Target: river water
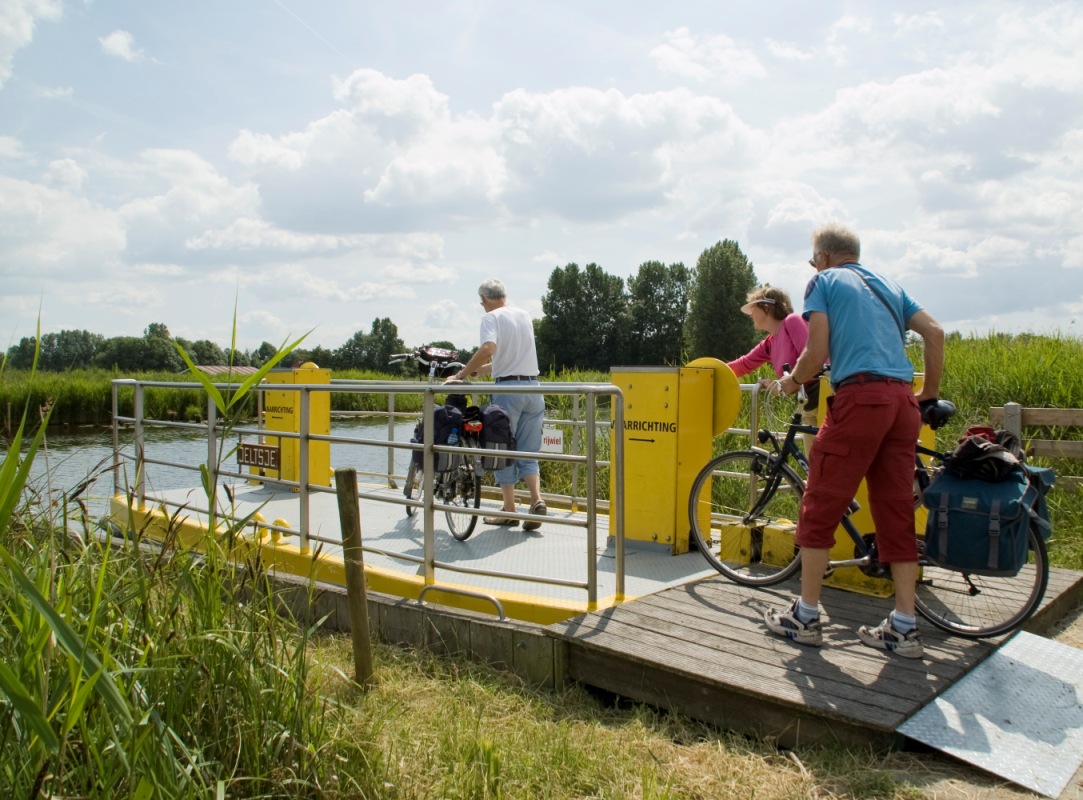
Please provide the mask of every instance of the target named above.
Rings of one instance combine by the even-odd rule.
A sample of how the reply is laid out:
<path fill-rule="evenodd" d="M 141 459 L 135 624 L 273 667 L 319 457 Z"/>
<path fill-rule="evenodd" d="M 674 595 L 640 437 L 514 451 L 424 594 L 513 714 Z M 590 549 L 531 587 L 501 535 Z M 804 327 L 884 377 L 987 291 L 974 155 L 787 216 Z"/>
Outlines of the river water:
<path fill-rule="evenodd" d="M 29 485 L 40 497 L 51 496 L 55 507 L 59 499 L 88 484 L 79 494 L 87 508 L 90 518 L 95 520 L 107 515 L 109 500 L 114 490 L 112 433 L 110 428 L 84 427 L 71 429 L 50 429 L 31 469 Z M 148 427 L 145 432 L 145 452 L 146 458 L 197 467 L 208 459 L 206 433 L 198 430 Z M 331 444 L 331 468 L 353 467 L 359 474 L 368 473 L 387 474 L 387 447 L 336 443 Z M 332 419 L 331 435 L 345 438 L 388 440 L 387 420 L 368 418 Z M 198 472 L 154 464 L 147 467 L 148 482 L 157 490 L 197 487 L 201 484 Z M 394 440 L 408 442 L 414 430 L 414 421 L 395 423 Z M 393 459 L 394 474 L 404 476 L 410 455 L 408 451 L 396 450 Z M 134 482 L 134 460 L 124 460 L 120 481 L 122 491 L 126 482 Z M 133 455 L 132 432 L 128 429 L 120 432 L 121 451 Z M 246 471 L 237 466 L 234 458 L 223 461 L 223 468 L 233 471 Z M 0 446 L 0 459 L 7 451 Z"/>

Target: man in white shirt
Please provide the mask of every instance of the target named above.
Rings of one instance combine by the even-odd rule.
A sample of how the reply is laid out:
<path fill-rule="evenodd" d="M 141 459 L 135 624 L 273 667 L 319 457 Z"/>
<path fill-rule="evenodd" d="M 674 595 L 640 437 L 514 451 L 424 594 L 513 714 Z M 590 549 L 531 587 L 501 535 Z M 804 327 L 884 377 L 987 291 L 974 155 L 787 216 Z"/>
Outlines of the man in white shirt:
<path fill-rule="evenodd" d="M 506 288 L 499 279 L 487 279 L 478 289 L 481 304 L 486 312 L 481 321 L 480 347 L 461 371 L 450 379 L 454 380 L 477 375 L 491 374 L 497 384 L 504 386 L 537 384 L 539 371 L 532 320 L 526 310 L 506 305 Z M 491 401 L 505 410 L 509 416 L 517 450 L 540 452 L 545 403 L 543 395 L 534 393 L 498 394 L 494 392 Z M 530 514 L 545 515 L 548 510 L 541 496 L 539 467 L 537 459 L 515 459 L 506 468 L 493 473 L 502 491 L 504 511 L 515 513 L 515 485 L 521 479 L 526 486 L 530 496 Z M 500 516 L 484 517 L 484 523 L 511 527 L 518 525 L 518 520 Z M 535 530 L 541 527 L 541 522 L 530 520 L 523 523 L 524 530 Z"/>

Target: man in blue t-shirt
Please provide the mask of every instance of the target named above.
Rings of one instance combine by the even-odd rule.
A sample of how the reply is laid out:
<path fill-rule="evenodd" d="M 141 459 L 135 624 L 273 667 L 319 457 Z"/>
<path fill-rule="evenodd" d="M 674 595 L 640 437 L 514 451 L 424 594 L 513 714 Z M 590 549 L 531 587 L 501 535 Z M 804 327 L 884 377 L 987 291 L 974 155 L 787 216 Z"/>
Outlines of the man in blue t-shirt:
<path fill-rule="evenodd" d="M 918 569 L 913 507 L 913 473 L 916 443 L 921 423 L 919 404 L 936 403 L 944 362 L 944 333 L 939 324 L 895 282 L 861 266 L 859 237 L 844 227 L 829 224 L 813 232 L 811 265 L 818 271 L 806 288 L 804 314 L 809 324 L 809 340 L 791 373 L 780 381 L 781 392 L 792 394 L 830 360 L 833 394 L 810 457 L 809 477 L 802 500 L 795 542 L 801 549 L 801 595 L 786 607 L 764 613 L 768 629 L 809 647 L 823 644 L 818 602 L 836 530 L 863 478 L 866 482 L 880 561 L 890 564 L 895 588 L 895 610 L 877 626 L 862 626 L 857 633 L 864 644 L 910 658 L 922 658 L 923 648 L 916 624 L 915 598 Z M 924 385 L 916 396 L 911 388 L 914 371 L 905 350 L 905 330 L 914 330 L 924 342 Z"/>

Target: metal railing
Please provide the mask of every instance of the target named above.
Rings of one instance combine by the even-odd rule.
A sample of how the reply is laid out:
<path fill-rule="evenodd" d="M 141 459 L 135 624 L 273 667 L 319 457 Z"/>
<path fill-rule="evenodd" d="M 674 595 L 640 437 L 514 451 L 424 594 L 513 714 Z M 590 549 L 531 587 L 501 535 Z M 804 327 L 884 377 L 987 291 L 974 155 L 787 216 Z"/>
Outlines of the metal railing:
<path fill-rule="evenodd" d="M 212 398 L 206 397 L 206 422 L 198 423 L 146 418 L 146 392 L 162 389 L 203 389 L 201 384 L 115 379 L 112 384 L 114 493 L 129 492 L 129 502 L 138 509 L 146 509 L 148 502 L 164 508 L 220 516 L 218 501 L 219 482 L 224 478 L 259 481 L 293 489 L 298 496 L 300 518 L 297 529 L 262 521 L 252 523 L 260 530 L 297 536 L 301 553 L 311 553 L 314 542 L 340 545 L 339 540 L 312 534 L 311 497 L 318 493 L 334 493 L 335 489 L 312 482 L 309 472 L 309 448 L 314 441 L 351 446 L 376 446 L 388 448 L 386 484 L 395 488 L 394 454 L 396 450 L 422 450 L 426 491 L 421 501 L 358 488 L 362 500 L 423 508 L 424 548 L 421 557 L 366 545 L 363 549 L 389 558 L 422 565 L 425 585 L 436 585 L 437 570 L 578 588 L 586 591 L 588 603 L 595 604 L 598 598 L 597 549 L 599 499 L 596 482 L 597 468 L 608 465 L 613 472 L 614 495 L 609 504 L 610 534 L 614 540 L 616 595 L 624 596 L 623 437 L 612 437 L 614 451 L 608 462 L 598 457 L 598 431 L 613 425 L 623 428 L 623 406 L 620 389 L 612 384 L 555 383 L 501 386 L 501 394 L 571 395 L 573 415 L 578 417 L 580 400 L 586 405 L 582 419 L 546 419 L 546 425 L 571 425 L 584 449 L 570 453 L 519 453 L 524 456 L 572 465 L 572 495 L 559 495 L 574 513 L 582 503 L 584 516 L 552 517 L 548 523 L 585 528 L 585 579 L 573 580 L 476 569 L 436 560 L 434 514 L 449 510 L 458 513 L 486 514 L 485 510 L 445 506 L 435 501 L 432 490 L 434 454 L 457 449 L 432 442 L 436 393 L 445 394 L 449 387 L 424 383 L 365 381 L 334 381 L 329 384 L 263 384 L 257 387 L 258 425 L 223 425 Z M 200 473 L 201 466 L 154 458 L 145 451 L 147 426 L 205 431 L 209 495 L 206 509 L 189 500 L 181 502 L 147 490 L 148 467 L 161 466 Z M 312 395 L 343 392 L 387 395 L 387 411 L 361 412 L 369 416 L 388 415 L 387 439 L 356 438 L 311 432 Z M 226 436 L 242 441 L 248 436 L 298 441 L 298 475 L 295 481 L 227 469 L 223 457 Z M 297 392 L 298 432 L 267 429 L 262 424 L 262 392 Z M 407 393 L 423 395 L 424 442 L 417 444 L 395 440 L 395 421 L 403 416 L 417 417 L 417 412 L 396 412 L 394 396 Z M 120 392 L 132 391 L 132 416 L 120 415 Z M 130 487 L 122 486 L 123 466 L 129 460 L 135 464 L 135 481 Z M 120 435 L 122 425 L 132 426 L 132 453 L 125 452 Z M 611 421 L 599 420 L 598 399 L 609 398 Z M 463 393 L 490 392 L 489 383 L 461 386 Z M 578 492 L 578 470 L 584 471 L 585 485 L 582 494 Z M 238 387 L 231 384 L 215 384 L 223 394 Z"/>

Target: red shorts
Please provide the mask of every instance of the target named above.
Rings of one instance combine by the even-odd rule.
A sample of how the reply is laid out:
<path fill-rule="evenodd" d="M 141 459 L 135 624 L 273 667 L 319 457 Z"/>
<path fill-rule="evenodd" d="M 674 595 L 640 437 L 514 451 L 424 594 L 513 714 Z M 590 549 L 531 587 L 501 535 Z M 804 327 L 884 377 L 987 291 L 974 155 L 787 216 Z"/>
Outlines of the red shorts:
<path fill-rule="evenodd" d="M 913 485 L 916 443 L 921 423 L 917 402 L 909 383 L 877 382 L 842 386 L 827 400 L 828 412 L 811 452 L 809 477 L 802 501 L 795 542 L 802 547 L 831 548 L 841 519 L 858 489 L 863 477 L 866 481 L 870 509 L 875 525 L 879 559 L 884 563 L 917 561 L 914 514 Z"/>

